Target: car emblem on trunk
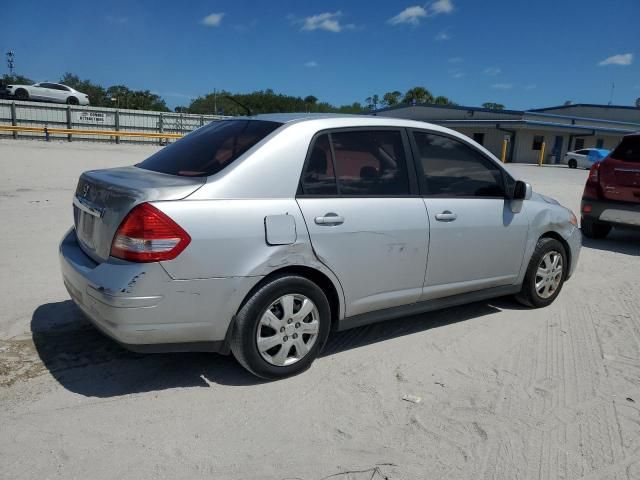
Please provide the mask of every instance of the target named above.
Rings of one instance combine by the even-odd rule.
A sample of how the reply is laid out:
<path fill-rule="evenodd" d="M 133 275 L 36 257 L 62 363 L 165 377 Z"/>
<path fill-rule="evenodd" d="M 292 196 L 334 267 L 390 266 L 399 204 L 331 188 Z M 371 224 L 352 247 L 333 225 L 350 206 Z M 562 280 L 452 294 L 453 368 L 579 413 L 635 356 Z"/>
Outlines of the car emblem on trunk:
<path fill-rule="evenodd" d="M 90 185 L 89 184 L 85 184 L 83 188 L 82 194 L 84 198 L 85 197 L 86 197 L 89 191 L 90 187 Z"/>

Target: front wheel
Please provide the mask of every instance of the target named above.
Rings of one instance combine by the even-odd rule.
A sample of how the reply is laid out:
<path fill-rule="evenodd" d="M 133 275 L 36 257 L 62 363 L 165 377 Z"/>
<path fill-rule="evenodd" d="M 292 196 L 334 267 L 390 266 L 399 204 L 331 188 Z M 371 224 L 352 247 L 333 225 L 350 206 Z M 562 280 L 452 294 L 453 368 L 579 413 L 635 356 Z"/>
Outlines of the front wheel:
<path fill-rule="evenodd" d="M 287 274 L 275 277 L 255 291 L 239 310 L 231 339 L 231 349 L 236 359 L 248 370 L 260 378 L 273 379 L 294 375 L 307 369 L 319 354 L 324 345 L 330 330 L 331 314 L 329 303 L 324 293 L 316 284 L 301 276 Z"/>
<path fill-rule="evenodd" d="M 545 307 L 553 302 L 561 290 L 564 283 L 569 266 L 567 262 L 567 255 L 563 246 L 558 240 L 551 238 L 540 238 L 535 248 L 526 272 L 521 291 L 516 295 L 516 299 L 522 304 L 535 308 Z"/>

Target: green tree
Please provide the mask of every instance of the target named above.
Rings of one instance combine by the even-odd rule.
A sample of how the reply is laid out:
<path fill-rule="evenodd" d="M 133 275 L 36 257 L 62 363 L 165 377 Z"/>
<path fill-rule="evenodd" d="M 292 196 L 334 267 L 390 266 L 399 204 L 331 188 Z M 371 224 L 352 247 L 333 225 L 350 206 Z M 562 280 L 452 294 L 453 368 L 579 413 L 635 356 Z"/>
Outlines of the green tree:
<path fill-rule="evenodd" d="M 5 85 L 15 84 L 28 85 L 33 85 L 34 81 L 24 76 L 20 75 L 14 75 L 4 74 L 0 80 L 0 84 Z"/>
<path fill-rule="evenodd" d="M 452 103 L 446 96 L 438 96 L 433 99 L 433 103 L 437 105 L 453 105 L 453 101 Z"/>
<path fill-rule="evenodd" d="M 379 98 L 378 94 L 375 94 L 371 96 L 366 98 L 365 101 L 369 110 L 376 110 L 379 102 Z"/>
<path fill-rule="evenodd" d="M 640 97 L 638 97 L 635 101 L 635 106 L 638 108 L 640 108 Z"/>
<path fill-rule="evenodd" d="M 402 103 L 410 104 L 429 103 L 433 103 L 434 98 L 430 91 L 425 88 L 420 86 L 416 86 L 408 90 L 405 94 L 403 98 Z"/>
<path fill-rule="evenodd" d="M 110 107 L 139 110 L 170 111 L 166 105 L 165 101 L 159 96 L 147 90 L 140 90 L 134 91 L 123 85 L 110 86 L 106 91 L 106 97 Z"/>
<path fill-rule="evenodd" d="M 497 110 L 502 110 L 506 107 L 504 105 L 497 103 L 491 102 L 487 102 L 482 104 L 482 107 L 486 109 Z"/>
<path fill-rule="evenodd" d="M 391 92 L 386 92 L 383 96 L 382 101 L 382 105 L 389 107 L 392 106 L 399 104 L 402 96 L 402 93 L 398 91 L 389 91 Z"/>

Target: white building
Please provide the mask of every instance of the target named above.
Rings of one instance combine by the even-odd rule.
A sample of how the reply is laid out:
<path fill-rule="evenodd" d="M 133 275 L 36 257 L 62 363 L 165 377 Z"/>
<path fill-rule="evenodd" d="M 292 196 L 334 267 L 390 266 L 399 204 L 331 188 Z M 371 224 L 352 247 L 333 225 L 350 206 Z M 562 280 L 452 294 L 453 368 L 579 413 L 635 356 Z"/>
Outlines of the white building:
<path fill-rule="evenodd" d="M 545 143 L 545 163 L 559 163 L 566 152 L 591 147 L 611 149 L 617 145 L 623 135 L 640 131 L 640 108 L 621 106 L 612 106 L 585 104 L 576 104 L 523 111 L 515 110 L 496 110 L 474 107 L 420 104 L 416 105 L 400 105 L 375 111 L 373 115 L 419 120 L 438 124 L 449 127 L 466 135 L 484 146 L 500 159 L 504 139 L 508 140 L 507 162 L 537 163 L 539 158 L 543 142 Z"/>

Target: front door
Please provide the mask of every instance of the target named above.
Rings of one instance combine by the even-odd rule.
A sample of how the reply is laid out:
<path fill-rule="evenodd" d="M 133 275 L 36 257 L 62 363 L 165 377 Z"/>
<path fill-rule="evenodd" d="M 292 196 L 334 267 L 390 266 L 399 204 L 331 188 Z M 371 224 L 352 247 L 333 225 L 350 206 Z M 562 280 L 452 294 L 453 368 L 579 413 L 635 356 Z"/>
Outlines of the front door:
<path fill-rule="evenodd" d="M 422 131 L 413 131 L 413 138 L 420 178 L 430 223 L 430 243 L 424 287 L 421 299 L 426 300 L 494 287 L 515 284 L 521 270 L 528 229 L 528 220 L 524 211 L 512 213 L 509 199 L 505 198 L 506 184 L 510 179 L 498 164 L 470 145 L 453 137 Z"/>
<path fill-rule="evenodd" d="M 313 141 L 302 177 L 302 191 L 297 200 L 305 219 L 314 251 L 319 259 L 336 274 L 344 290 L 346 315 L 351 316 L 371 311 L 416 302 L 421 295 L 426 265 L 429 238 L 427 213 L 423 200 L 418 194 L 414 175 L 407 168 L 407 142 L 405 132 L 399 129 L 367 130 L 354 129 L 321 134 Z"/>
<path fill-rule="evenodd" d="M 553 154 L 555 158 L 554 163 L 558 164 L 559 163 L 561 162 L 562 156 L 563 140 L 563 136 L 556 136 L 555 139 L 552 154 Z"/>

